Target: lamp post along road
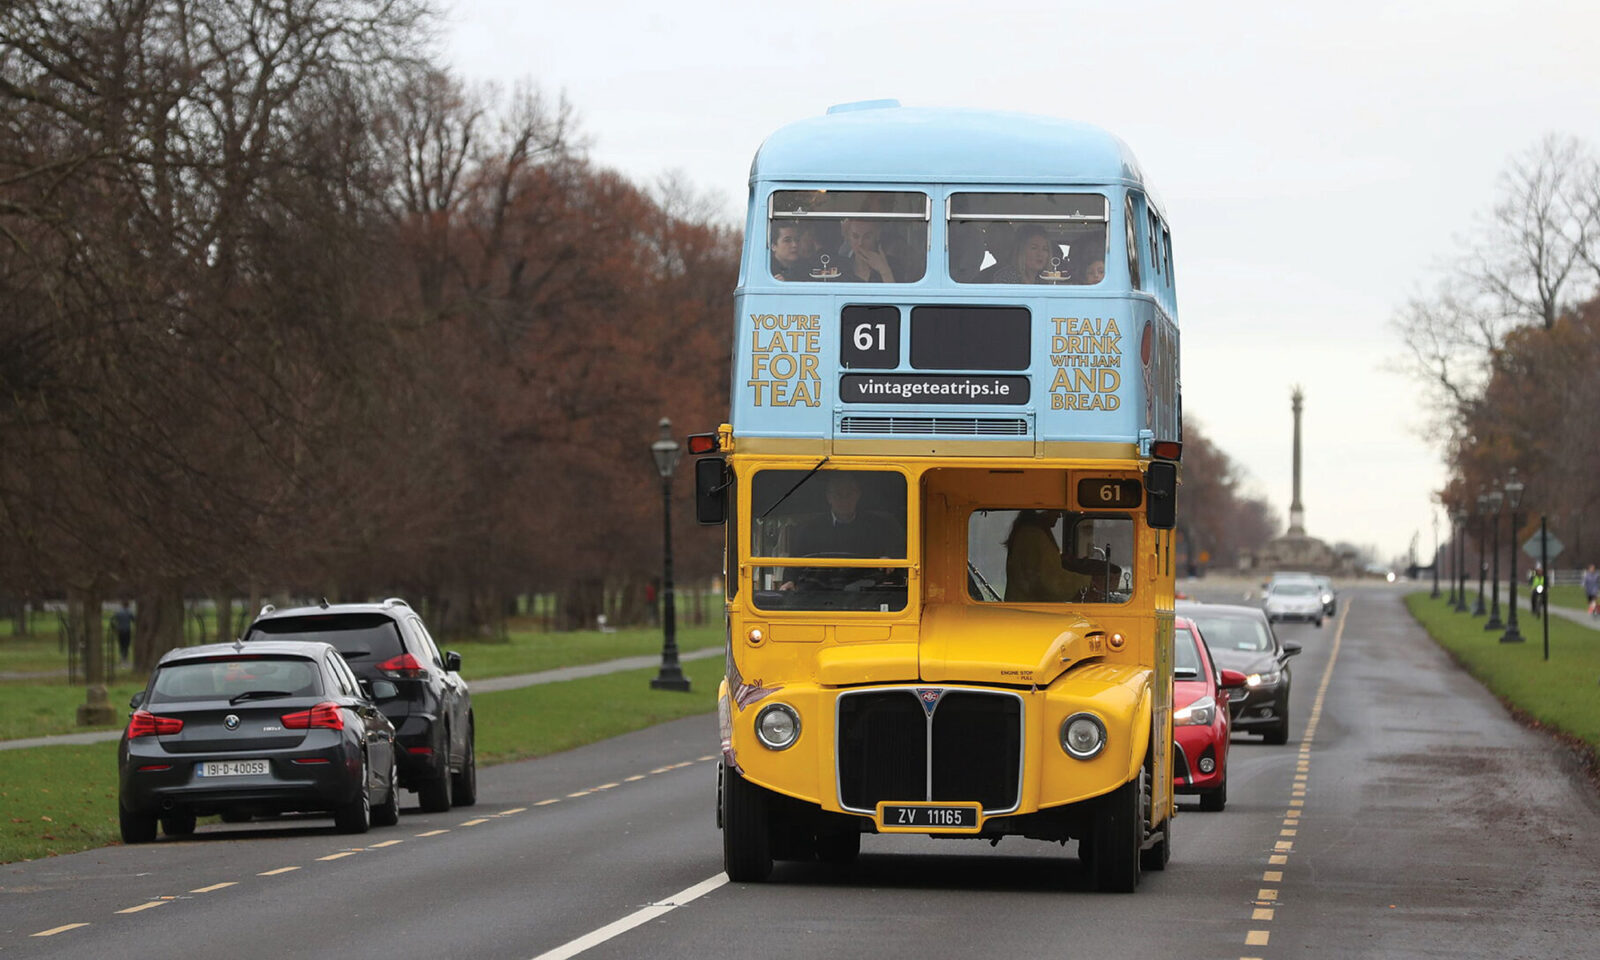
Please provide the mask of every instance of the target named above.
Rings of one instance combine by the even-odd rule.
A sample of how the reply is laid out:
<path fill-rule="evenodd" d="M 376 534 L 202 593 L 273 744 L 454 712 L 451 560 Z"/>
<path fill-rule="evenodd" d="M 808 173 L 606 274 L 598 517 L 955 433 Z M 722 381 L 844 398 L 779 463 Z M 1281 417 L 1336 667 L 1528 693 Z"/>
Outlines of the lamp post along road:
<path fill-rule="evenodd" d="M 1490 615 L 1484 626 L 1484 630 L 1502 630 L 1504 625 L 1500 618 L 1499 587 L 1499 552 L 1500 514 L 1503 498 L 1502 490 L 1494 489 L 1487 494 L 1488 509 L 1492 516 L 1491 522 L 1493 527 L 1492 548 L 1492 570 L 1491 585 L 1492 597 Z"/>
<path fill-rule="evenodd" d="M 1485 543 L 1484 522 L 1487 512 L 1487 493 L 1480 493 L 1476 502 L 1476 513 L 1477 525 L 1476 546 L 1477 564 L 1479 568 L 1479 582 L 1476 600 L 1471 615 L 1478 618 L 1486 615 L 1484 595 L 1487 566 L 1483 556 L 1483 547 Z"/>
<path fill-rule="evenodd" d="M 659 423 L 661 438 L 651 445 L 651 453 L 662 481 L 663 513 L 663 566 L 662 605 L 663 643 L 661 666 L 657 677 L 651 680 L 651 688 L 689 692 L 691 683 L 682 672 L 676 640 L 675 617 L 675 597 L 673 579 L 671 537 L 671 477 L 681 455 L 680 445 L 672 438 L 670 420 L 663 417 Z"/>
<path fill-rule="evenodd" d="M 1520 643 L 1525 641 L 1518 628 L 1517 589 L 1517 547 L 1516 540 L 1519 527 L 1518 512 L 1524 485 L 1517 480 L 1515 468 L 1511 469 L 1509 479 L 1505 486 L 1506 503 L 1510 510 L 1510 544 L 1511 562 L 1508 592 L 1508 617 L 1506 630 L 1500 638 L 1500 643 Z"/>
<path fill-rule="evenodd" d="M 1439 580 L 1439 566 L 1441 555 L 1438 534 L 1438 515 L 1435 509 L 1432 514 L 1434 552 L 1432 559 L 1432 590 L 1429 598 L 1436 599 L 1440 597 Z"/>
<path fill-rule="evenodd" d="M 1467 578 L 1465 567 L 1465 543 L 1468 514 L 1464 508 L 1458 508 L 1454 516 L 1455 542 L 1456 551 L 1455 568 L 1457 587 L 1455 594 L 1456 598 L 1454 610 L 1459 613 L 1469 612 L 1465 600 L 1465 590 Z"/>
<path fill-rule="evenodd" d="M 1446 598 L 1448 607 L 1452 609 L 1456 606 L 1457 600 L 1456 594 L 1457 570 L 1455 566 L 1455 514 L 1447 509 L 1446 518 L 1448 524 L 1449 536 L 1444 547 L 1446 557 L 1452 561 L 1452 568 L 1449 572 L 1448 580 L 1449 584 L 1449 592 Z"/>

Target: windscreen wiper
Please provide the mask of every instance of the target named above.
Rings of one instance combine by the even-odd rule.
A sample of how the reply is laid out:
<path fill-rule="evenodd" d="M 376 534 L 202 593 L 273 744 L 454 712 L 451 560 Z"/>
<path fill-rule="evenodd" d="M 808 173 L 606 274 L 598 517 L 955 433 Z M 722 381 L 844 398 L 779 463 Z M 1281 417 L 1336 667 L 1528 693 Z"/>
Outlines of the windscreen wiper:
<path fill-rule="evenodd" d="M 969 560 L 967 564 L 970 575 L 974 578 L 974 582 L 989 594 L 993 602 L 1003 602 L 999 593 L 972 562 Z"/>
<path fill-rule="evenodd" d="M 784 502 L 813 476 L 829 461 L 830 457 L 826 456 L 815 466 L 758 518 L 757 520 L 763 520 Z"/>
<path fill-rule="evenodd" d="M 239 703 L 246 700 L 257 699 L 280 698 L 294 696 L 293 692 L 276 690 L 247 690 L 229 699 L 230 705 Z"/>

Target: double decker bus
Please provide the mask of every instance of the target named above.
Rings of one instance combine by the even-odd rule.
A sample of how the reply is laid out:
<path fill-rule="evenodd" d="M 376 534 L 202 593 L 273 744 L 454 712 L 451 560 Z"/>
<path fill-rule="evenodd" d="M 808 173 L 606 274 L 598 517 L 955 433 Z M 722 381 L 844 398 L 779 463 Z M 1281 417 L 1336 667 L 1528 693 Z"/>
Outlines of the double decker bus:
<path fill-rule="evenodd" d="M 1100 890 L 1133 891 L 1143 869 L 1162 869 L 1171 853 L 1173 530 L 1181 424 L 1172 253 L 1166 220 L 1128 147 L 1101 129 L 1065 120 L 989 112 L 908 108 L 877 101 L 843 106 L 776 131 L 756 153 L 736 310 L 730 423 L 692 438 L 700 521 L 726 524 L 728 654 L 718 702 L 722 745 L 717 807 L 727 874 L 735 881 L 766 880 L 776 859 L 851 861 L 865 834 L 923 834 L 942 838 L 1071 840 Z"/>

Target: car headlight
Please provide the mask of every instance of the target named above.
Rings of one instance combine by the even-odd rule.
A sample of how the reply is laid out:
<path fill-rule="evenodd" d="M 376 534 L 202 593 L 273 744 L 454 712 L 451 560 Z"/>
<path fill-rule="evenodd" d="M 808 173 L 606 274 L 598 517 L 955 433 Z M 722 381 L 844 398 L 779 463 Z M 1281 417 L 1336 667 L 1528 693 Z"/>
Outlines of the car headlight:
<path fill-rule="evenodd" d="M 1069 755 L 1081 760 L 1091 759 L 1096 756 L 1103 750 L 1106 740 L 1106 731 L 1102 722 L 1092 714 L 1078 713 L 1069 717 L 1063 722 L 1060 732 L 1060 741 L 1063 748 Z"/>
<path fill-rule="evenodd" d="M 757 737 L 763 745 L 772 750 L 783 750 L 793 745 L 798 738 L 801 728 L 800 719 L 797 712 L 787 704 L 774 703 L 763 708 L 757 716 L 755 726 Z"/>
<path fill-rule="evenodd" d="M 1174 726 L 1195 725 L 1210 725 L 1215 718 L 1216 702 L 1212 696 L 1205 696 L 1176 711 L 1173 716 Z"/>
<path fill-rule="evenodd" d="M 1321 603 L 1326 604 L 1333 602 L 1333 595 L 1330 593 L 1326 593 L 1321 596 Z"/>
<path fill-rule="evenodd" d="M 1248 674 L 1247 679 L 1247 686 L 1252 688 L 1264 685 L 1275 685 L 1281 680 L 1281 671 L 1273 670 L 1264 672 Z"/>

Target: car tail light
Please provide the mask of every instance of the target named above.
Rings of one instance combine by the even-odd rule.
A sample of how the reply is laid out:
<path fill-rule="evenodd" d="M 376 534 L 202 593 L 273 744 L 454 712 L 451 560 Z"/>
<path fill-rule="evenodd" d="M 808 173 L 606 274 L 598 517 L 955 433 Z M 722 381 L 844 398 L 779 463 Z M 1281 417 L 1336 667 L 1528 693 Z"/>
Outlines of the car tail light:
<path fill-rule="evenodd" d="M 295 758 L 292 763 L 304 765 L 326 764 L 330 762 L 326 757 L 310 757 L 308 758 Z"/>
<path fill-rule="evenodd" d="M 148 765 L 143 765 L 136 768 L 141 772 L 156 772 L 168 770 L 172 768 L 172 764 L 152 764 Z"/>
<path fill-rule="evenodd" d="M 130 739 L 153 735 L 169 735 L 178 733 L 183 729 L 184 721 L 180 719 L 154 715 L 144 710 L 138 710 L 131 717 L 127 733 Z"/>
<path fill-rule="evenodd" d="M 378 669 L 390 677 L 402 679 L 425 679 L 427 675 L 425 668 L 412 654 L 408 652 L 390 659 L 378 665 Z"/>
<path fill-rule="evenodd" d="M 332 702 L 324 702 L 304 711 L 283 715 L 280 720 L 286 729 L 299 729 L 322 728 L 337 730 L 344 730 L 344 721 L 342 713 L 338 705 Z"/>
<path fill-rule="evenodd" d="M 402 744 L 402 748 L 411 754 L 424 755 L 430 755 L 434 752 L 431 747 L 423 746 L 417 746 L 407 747 Z"/>

